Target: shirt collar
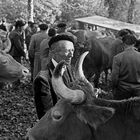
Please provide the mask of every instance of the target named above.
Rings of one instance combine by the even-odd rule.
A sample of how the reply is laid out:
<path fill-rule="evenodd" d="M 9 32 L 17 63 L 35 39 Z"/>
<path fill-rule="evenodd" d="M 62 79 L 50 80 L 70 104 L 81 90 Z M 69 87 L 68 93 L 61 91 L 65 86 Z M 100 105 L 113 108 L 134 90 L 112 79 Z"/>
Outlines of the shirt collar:
<path fill-rule="evenodd" d="M 134 47 L 129 47 L 124 49 L 127 51 L 128 50 L 136 50 L 136 48 Z"/>
<path fill-rule="evenodd" d="M 58 64 L 53 58 L 52 58 L 52 62 L 55 68 Z"/>

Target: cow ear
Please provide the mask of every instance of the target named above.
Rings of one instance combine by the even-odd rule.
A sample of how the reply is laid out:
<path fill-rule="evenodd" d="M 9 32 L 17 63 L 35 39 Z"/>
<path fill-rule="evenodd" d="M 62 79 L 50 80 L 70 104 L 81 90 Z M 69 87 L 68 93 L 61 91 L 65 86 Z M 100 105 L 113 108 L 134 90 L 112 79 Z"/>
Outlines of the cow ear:
<path fill-rule="evenodd" d="M 87 105 L 89 106 L 85 105 L 87 106 L 83 106 L 79 109 L 78 110 L 77 114 L 78 118 L 82 121 L 84 121 L 84 123 L 87 123 L 95 129 L 101 124 L 106 122 L 107 121 L 112 117 L 115 112 L 116 111 L 112 108 L 106 107 L 95 106 L 95 105 L 93 106 L 89 105 L 91 106 Z"/>

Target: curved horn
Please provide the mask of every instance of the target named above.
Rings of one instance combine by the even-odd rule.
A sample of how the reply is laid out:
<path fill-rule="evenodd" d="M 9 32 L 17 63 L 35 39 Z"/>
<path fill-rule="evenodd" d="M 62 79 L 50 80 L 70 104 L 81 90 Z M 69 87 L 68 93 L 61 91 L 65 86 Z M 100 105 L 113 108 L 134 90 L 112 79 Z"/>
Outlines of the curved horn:
<path fill-rule="evenodd" d="M 57 66 L 54 71 L 53 73 L 52 80 L 52 85 L 54 89 L 54 90 L 58 96 L 66 99 L 71 101 L 73 103 L 80 103 L 84 101 L 85 99 L 85 95 L 83 91 L 81 90 L 72 90 L 67 87 L 66 86 L 63 81 L 62 77 L 66 67 L 66 63 L 65 61 L 61 61 Z"/>
<path fill-rule="evenodd" d="M 75 75 L 77 79 L 84 79 L 85 80 L 86 79 L 87 80 L 83 72 L 83 67 L 82 69 L 83 63 L 83 62 L 85 58 L 89 52 L 90 51 L 87 51 L 83 53 L 80 57 L 76 63 L 75 68 Z"/>
<path fill-rule="evenodd" d="M 85 83 L 87 84 L 89 90 L 92 94 L 92 96 L 96 96 L 95 89 L 94 91 L 94 86 L 88 81 L 84 74 L 83 69 L 83 63 L 86 56 L 88 55 L 89 51 L 87 51 L 83 53 L 77 61 L 75 67 L 75 77 L 80 80 L 81 80 Z"/>

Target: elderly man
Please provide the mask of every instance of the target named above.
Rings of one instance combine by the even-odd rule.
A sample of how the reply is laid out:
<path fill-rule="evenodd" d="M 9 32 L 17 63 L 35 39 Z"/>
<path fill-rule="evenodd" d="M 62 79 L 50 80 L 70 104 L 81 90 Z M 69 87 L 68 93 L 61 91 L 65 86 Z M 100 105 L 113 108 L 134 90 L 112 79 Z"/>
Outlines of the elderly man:
<path fill-rule="evenodd" d="M 50 62 L 48 64 L 46 70 L 40 72 L 37 76 L 34 81 L 34 90 L 35 102 L 38 118 L 41 119 L 41 118 L 52 106 L 56 104 L 57 100 L 57 97 L 52 87 L 51 81 L 52 73 L 57 64 L 61 61 L 64 60 L 68 63 L 68 66 L 66 71 L 64 74 L 63 79 L 66 85 L 70 84 L 69 83 L 74 81 L 74 78 L 72 74 L 70 64 L 71 64 L 71 60 L 73 56 L 74 50 L 74 42 L 73 38 L 67 35 L 58 35 L 56 36 L 51 38 L 49 42 L 49 47 L 51 48 L 52 58 Z"/>
<path fill-rule="evenodd" d="M 120 53 L 114 57 L 113 61 L 112 74 L 112 81 L 114 92 L 114 99 L 119 99 L 117 100 L 129 98 L 135 96 L 140 96 L 140 54 L 139 52 L 135 50 L 134 46 L 136 42 L 136 38 L 132 35 L 125 35 L 122 40 L 123 41 L 125 50 L 121 53 Z"/>

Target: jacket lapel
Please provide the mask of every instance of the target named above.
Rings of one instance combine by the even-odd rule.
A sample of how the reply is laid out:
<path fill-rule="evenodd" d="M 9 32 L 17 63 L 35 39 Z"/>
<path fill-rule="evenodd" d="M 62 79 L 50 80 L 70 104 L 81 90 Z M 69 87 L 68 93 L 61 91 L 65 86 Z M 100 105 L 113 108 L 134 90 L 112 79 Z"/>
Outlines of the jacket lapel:
<path fill-rule="evenodd" d="M 65 73 L 64 71 L 63 79 L 65 84 L 68 85 L 69 83 L 74 81 L 74 79 L 71 72 L 71 66 L 67 66 Z M 53 63 L 51 61 L 48 65 L 49 73 L 50 77 L 52 77 L 53 72 L 54 68 L 55 68 Z"/>

